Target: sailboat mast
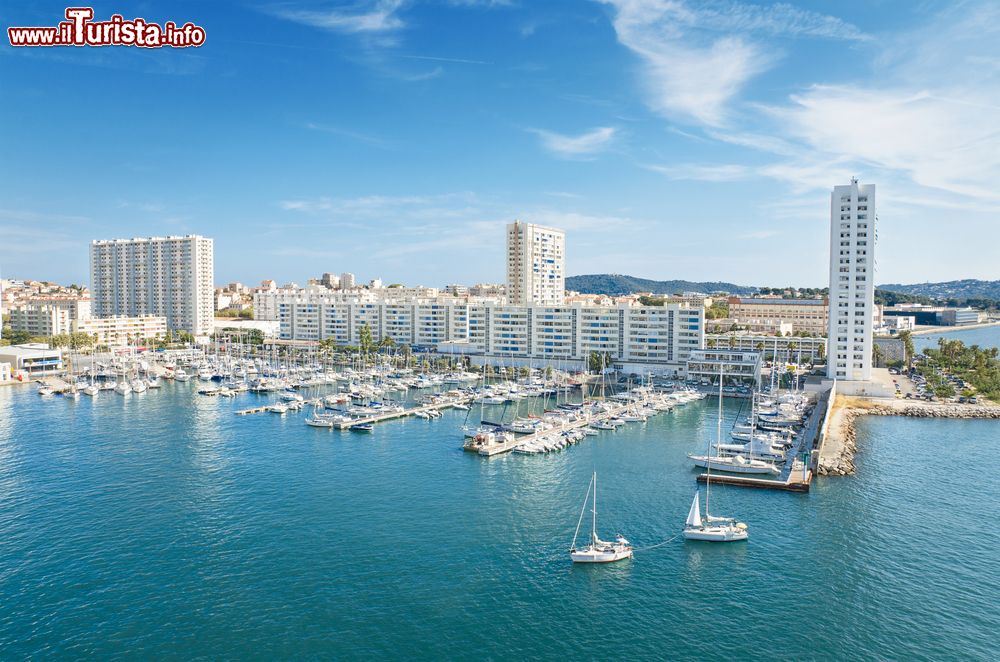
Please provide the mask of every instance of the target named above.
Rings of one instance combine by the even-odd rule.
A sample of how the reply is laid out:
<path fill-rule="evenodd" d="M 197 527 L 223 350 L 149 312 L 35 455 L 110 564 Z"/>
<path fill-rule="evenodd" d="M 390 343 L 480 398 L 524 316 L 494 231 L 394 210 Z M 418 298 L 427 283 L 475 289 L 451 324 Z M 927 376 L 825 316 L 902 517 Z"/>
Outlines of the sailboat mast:
<path fill-rule="evenodd" d="M 586 506 L 589 501 L 590 497 L 590 492 L 593 482 L 590 484 L 588 484 L 588 489 L 583 506 L 582 505 L 580 516 L 578 520 L 578 524 L 575 531 L 571 547 L 575 549 L 576 545 L 576 541 L 578 537 L 579 531 L 582 524 L 582 520 L 586 510 Z"/>
<path fill-rule="evenodd" d="M 592 515 L 593 513 L 592 528 L 592 539 L 595 543 L 597 539 L 596 527 L 597 505 L 597 485 L 596 470 L 593 474 L 593 508 Z"/>

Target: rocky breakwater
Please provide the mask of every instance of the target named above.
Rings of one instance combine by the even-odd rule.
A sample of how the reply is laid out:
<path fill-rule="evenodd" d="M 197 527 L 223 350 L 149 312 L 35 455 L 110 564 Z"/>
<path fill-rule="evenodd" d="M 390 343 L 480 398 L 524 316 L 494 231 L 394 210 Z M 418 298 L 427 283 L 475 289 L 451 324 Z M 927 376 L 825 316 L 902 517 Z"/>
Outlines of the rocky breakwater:
<path fill-rule="evenodd" d="M 855 472 L 854 458 L 857 448 L 855 422 L 858 417 L 866 415 L 901 416 L 924 418 L 975 418 L 1000 419 L 1000 406 L 990 405 L 974 405 L 897 400 L 893 401 L 873 400 L 839 396 L 835 402 L 817 468 L 818 475 L 849 475 Z"/>

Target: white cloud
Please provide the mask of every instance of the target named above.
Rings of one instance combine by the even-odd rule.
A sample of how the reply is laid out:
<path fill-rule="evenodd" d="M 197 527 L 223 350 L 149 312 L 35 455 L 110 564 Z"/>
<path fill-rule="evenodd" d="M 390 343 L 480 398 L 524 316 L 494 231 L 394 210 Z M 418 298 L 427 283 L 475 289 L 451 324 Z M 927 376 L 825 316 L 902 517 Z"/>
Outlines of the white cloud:
<path fill-rule="evenodd" d="M 586 158 L 604 150 L 608 147 L 618 131 L 612 127 L 598 127 L 579 135 L 572 136 L 539 129 L 528 129 L 540 137 L 543 147 L 553 154 L 562 158 Z"/>
<path fill-rule="evenodd" d="M 745 179 L 753 174 L 752 168 L 739 164 L 720 164 L 716 165 L 698 164 L 685 164 L 669 166 L 651 164 L 644 166 L 649 170 L 663 174 L 673 180 L 692 180 L 716 182 L 732 181 Z"/>
<path fill-rule="evenodd" d="M 281 8 L 275 9 L 273 13 L 284 19 L 314 27 L 345 33 L 377 33 L 393 31 L 403 27 L 405 23 L 395 14 L 402 4 L 402 0 L 378 0 L 377 2 L 357 5 L 348 10 L 341 8 L 325 10 L 316 10 Z"/>
<path fill-rule="evenodd" d="M 801 94 L 793 96 L 788 106 L 769 110 L 787 131 L 812 150 L 834 160 L 867 165 L 871 168 L 906 173 L 916 184 L 974 198 L 1000 199 L 996 184 L 1000 173 L 1000 97 L 993 99 L 974 91 L 963 90 L 953 97 L 954 90 L 869 89 L 853 86 L 816 86 Z"/>
<path fill-rule="evenodd" d="M 770 68 L 781 55 L 776 49 L 751 40 L 748 35 L 759 32 L 771 35 L 815 37 L 861 40 L 868 39 L 857 28 L 839 19 L 799 9 L 783 3 L 767 6 L 722 2 L 687 3 L 679 0 L 600 0 L 613 6 L 615 11 L 613 23 L 619 42 L 637 54 L 643 62 L 643 79 L 649 104 L 656 111 L 670 118 L 716 127 L 725 125 L 729 119 L 728 105 L 742 90 L 749 80 Z"/>

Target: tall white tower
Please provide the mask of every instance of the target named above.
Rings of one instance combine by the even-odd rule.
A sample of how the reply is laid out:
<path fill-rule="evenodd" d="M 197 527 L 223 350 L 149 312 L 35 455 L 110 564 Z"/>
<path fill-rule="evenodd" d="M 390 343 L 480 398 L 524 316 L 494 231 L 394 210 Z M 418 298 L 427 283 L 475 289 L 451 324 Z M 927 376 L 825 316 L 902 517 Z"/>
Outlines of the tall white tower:
<path fill-rule="evenodd" d="M 834 187 L 831 197 L 831 233 L 828 346 L 828 377 L 844 381 L 865 381 L 870 379 L 872 366 L 874 303 L 875 185 L 859 185 L 856 178 L 848 185 Z"/>
<path fill-rule="evenodd" d="M 166 317 L 168 329 L 187 331 L 195 335 L 211 333 L 214 313 L 214 240 L 196 235 L 115 240 L 95 240 L 90 245 L 92 314 L 96 317 L 157 315 Z"/>
<path fill-rule="evenodd" d="M 515 221 L 507 226 L 507 301 L 512 305 L 562 305 L 565 299 L 565 234 L 563 230 Z"/>

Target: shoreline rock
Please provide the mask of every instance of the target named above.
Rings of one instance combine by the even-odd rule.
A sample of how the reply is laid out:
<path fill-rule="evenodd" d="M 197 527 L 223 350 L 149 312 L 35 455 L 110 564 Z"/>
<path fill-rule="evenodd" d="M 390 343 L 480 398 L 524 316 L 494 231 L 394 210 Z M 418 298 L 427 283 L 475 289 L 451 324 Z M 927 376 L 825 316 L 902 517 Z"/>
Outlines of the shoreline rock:
<path fill-rule="evenodd" d="M 884 416 L 902 416 L 920 418 L 989 419 L 1000 420 L 1000 407 L 991 405 L 974 405 L 943 403 L 927 403 L 900 401 L 882 402 L 857 398 L 844 398 L 840 396 L 834 406 L 824 448 L 830 443 L 834 450 L 829 453 L 821 453 L 816 474 L 824 476 L 845 476 L 855 473 L 854 457 L 857 451 L 857 440 L 855 421 L 861 416 L 869 415 Z"/>

